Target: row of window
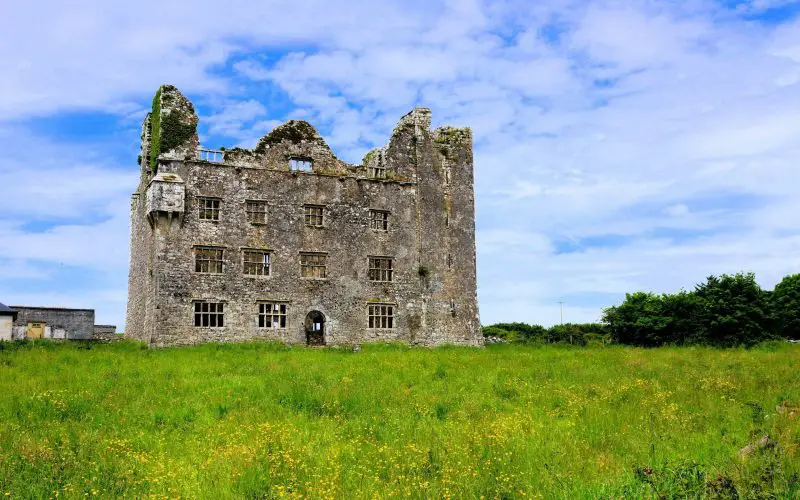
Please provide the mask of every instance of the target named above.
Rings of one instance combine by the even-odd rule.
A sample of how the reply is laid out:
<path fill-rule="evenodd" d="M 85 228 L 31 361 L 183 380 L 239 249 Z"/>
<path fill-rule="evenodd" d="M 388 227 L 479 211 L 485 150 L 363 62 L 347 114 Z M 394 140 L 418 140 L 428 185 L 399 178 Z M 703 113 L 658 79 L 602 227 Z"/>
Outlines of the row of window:
<path fill-rule="evenodd" d="M 221 328 L 226 326 L 226 304 L 222 302 L 195 301 L 193 305 L 194 313 L 194 327 L 202 327 Z M 259 302 L 257 306 L 257 322 L 258 328 L 273 329 L 283 329 L 287 328 L 288 304 L 283 302 Z M 367 324 L 369 329 L 391 329 L 395 328 L 394 313 L 394 304 L 384 303 L 372 303 L 367 305 Z"/>
<path fill-rule="evenodd" d="M 210 197 L 197 197 L 199 220 L 220 221 L 220 215 L 221 199 Z M 267 218 L 267 201 L 247 200 L 245 204 L 245 210 L 248 222 L 255 224 L 266 224 Z M 305 225 L 312 227 L 324 227 L 325 213 L 325 206 L 321 205 L 303 204 Z M 384 210 L 371 210 L 369 212 L 370 228 L 377 231 L 388 231 L 389 225 L 389 212 Z"/>
<path fill-rule="evenodd" d="M 224 248 L 214 247 L 195 247 L 195 272 L 202 273 L 219 274 L 224 272 Z M 242 253 L 242 264 L 243 274 L 251 276 L 269 276 L 271 272 L 271 252 L 266 250 L 246 249 Z M 303 252 L 299 253 L 300 261 L 300 277 L 315 278 L 327 278 L 327 253 L 319 252 Z M 372 256 L 367 258 L 368 280 L 378 282 L 393 282 L 393 258 L 385 256 Z"/>

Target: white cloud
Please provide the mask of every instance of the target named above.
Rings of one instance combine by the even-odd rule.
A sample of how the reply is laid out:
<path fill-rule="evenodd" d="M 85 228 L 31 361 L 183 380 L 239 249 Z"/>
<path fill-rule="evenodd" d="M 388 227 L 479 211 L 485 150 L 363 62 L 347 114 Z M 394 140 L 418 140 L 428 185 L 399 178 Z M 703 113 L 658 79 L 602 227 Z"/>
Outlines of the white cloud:
<path fill-rule="evenodd" d="M 208 125 L 208 133 L 241 140 L 248 136 L 246 124 L 247 124 L 258 118 L 264 117 L 267 113 L 267 108 L 261 103 L 252 99 L 242 101 L 235 101 L 224 104 L 221 111 L 208 117 L 201 117 L 204 123 Z"/>

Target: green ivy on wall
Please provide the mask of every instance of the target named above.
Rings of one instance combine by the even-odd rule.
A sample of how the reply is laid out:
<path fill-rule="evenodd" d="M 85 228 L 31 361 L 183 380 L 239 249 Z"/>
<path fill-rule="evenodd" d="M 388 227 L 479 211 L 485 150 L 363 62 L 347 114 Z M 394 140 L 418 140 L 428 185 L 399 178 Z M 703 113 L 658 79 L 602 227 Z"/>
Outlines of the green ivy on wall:
<path fill-rule="evenodd" d="M 160 86 L 153 99 L 152 106 L 152 110 L 150 124 L 151 133 L 150 138 L 150 164 L 151 170 L 154 174 L 157 169 L 157 159 L 161 152 L 160 145 L 160 134 L 161 128 L 160 124 L 161 120 L 161 94 L 162 90 Z"/>
<path fill-rule="evenodd" d="M 197 126 L 196 121 L 177 108 L 168 108 L 168 112 L 162 116 L 161 102 L 163 85 L 157 92 L 153 100 L 151 120 L 150 166 L 153 173 L 157 172 L 157 159 L 161 153 L 170 151 L 182 145 L 187 141 L 193 138 L 196 133 Z"/>

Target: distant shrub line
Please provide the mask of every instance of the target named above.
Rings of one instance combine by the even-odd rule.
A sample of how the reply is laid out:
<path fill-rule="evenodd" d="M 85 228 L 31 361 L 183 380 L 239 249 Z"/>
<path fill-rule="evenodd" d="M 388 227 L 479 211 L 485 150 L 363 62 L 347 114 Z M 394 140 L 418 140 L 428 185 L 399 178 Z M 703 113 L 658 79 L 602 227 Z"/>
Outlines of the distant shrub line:
<path fill-rule="evenodd" d="M 764 290 L 756 283 L 754 273 L 739 273 L 732 275 L 710 276 L 691 291 L 682 290 L 674 294 L 655 294 L 651 292 L 628 293 L 622 304 L 605 309 L 600 323 L 557 325 L 549 328 L 523 323 L 500 323 L 483 327 L 484 336 L 500 338 L 510 342 L 527 343 L 566 343 L 576 345 L 585 345 L 591 343 L 613 343 L 641 346 L 677 345 L 746 346 L 777 339 L 800 339 L 800 274 L 786 276 L 772 291 Z"/>

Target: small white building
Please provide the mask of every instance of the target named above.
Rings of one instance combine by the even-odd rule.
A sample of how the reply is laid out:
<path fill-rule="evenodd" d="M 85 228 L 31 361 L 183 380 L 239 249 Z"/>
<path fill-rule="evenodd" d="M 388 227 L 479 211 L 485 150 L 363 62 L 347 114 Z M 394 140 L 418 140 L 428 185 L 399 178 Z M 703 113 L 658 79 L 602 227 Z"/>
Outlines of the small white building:
<path fill-rule="evenodd" d="M 0 341 L 8 341 L 12 340 L 12 336 L 13 324 L 17 316 L 17 311 L 16 311 L 1 303 L 0 304 Z"/>

